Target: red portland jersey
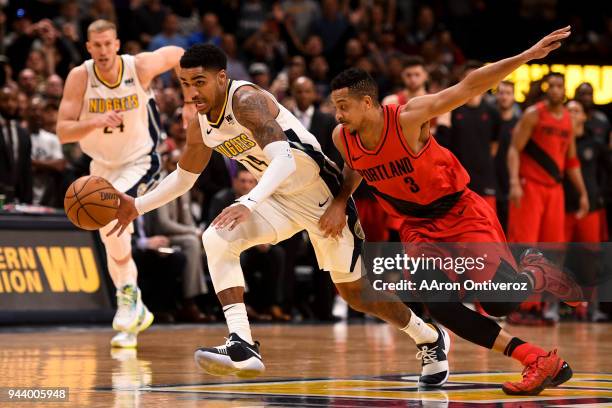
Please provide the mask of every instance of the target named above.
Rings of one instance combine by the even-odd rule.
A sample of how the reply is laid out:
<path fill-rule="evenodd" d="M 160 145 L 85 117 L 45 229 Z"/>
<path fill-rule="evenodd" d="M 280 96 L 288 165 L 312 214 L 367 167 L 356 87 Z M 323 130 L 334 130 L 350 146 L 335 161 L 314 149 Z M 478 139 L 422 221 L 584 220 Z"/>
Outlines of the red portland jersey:
<path fill-rule="evenodd" d="M 538 113 L 538 121 L 528 142 L 520 156 L 520 176 L 540 183 L 549 185 L 559 183 L 563 176 L 568 148 L 572 131 L 572 124 L 569 112 L 565 107 L 561 118 L 557 118 L 552 115 L 545 102 L 540 102 L 535 105 Z"/>
<path fill-rule="evenodd" d="M 356 132 L 352 134 L 343 126 L 341 136 L 345 147 L 347 164 L 362 175 L 379 202 L 387 212 L 400 217 L 409 216 L 423 218 L 434 218 L 444 215 L 458 200 L 469 181 L 469 176 L 456 157 L 448 149 L 441 147 L 431 135 L 426 144 L 417 155 L 412 152 L 403 135 L 399 121 L 400 109 L 398 105 L 383 106 L 385 124 L 382 137 L 374 151 L 365 148 Z"/>

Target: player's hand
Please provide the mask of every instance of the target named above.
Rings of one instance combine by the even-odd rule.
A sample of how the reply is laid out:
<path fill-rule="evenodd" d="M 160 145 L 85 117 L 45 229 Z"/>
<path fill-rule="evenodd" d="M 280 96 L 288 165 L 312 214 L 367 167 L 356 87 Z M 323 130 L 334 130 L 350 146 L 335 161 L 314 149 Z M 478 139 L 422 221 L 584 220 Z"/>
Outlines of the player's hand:
<path fill-rule="evenodd" d="M 557 30 L 544 37 L 537 43 L 532 47 L 525 52 L 525 54 L 529 60 L 536 59 L 544 58 L 552 51 L 560 47 L 561 45 L 561 41 L 568 37 L 571 33 L 571 29 L 570 25 L 565 27 Z"/>
<path fill-rule="evenodd" d="M 135 199 L 132 197 L 124 193 L 118 192 L 119 197 L 120 201 L 116 214 L 117 222 L 111 231 L 107 233 L 107 237 L 109 237 L 117 231 L 119 231 L 116 236 L 120 236 L 124 231 L 132 222 L 132 221 L 138 217 L 138 212 L 135 206 Z"/>
<path fill-rule="evenodd" d="M 520 208 L 520 205 L 523 194 L 523 190 L 521 185 L 519 181 L 515 182 L 511 182 L 510 184 L 509 195 L 509 199 L 512 204 L 517 208 Z"/>
<path fill-rule="evenodd" d="M 187 103 L 183 105 L 182 112 L 182 117 L 183 129 L 187 129 L 190 122 L 196 117 L 197 111 L 197 110 L 194 103 Z"/>
<path fill-rule="evenodd" d="M 120 110 L 114 110 L 106 113 L 98 117 L 97 127 L 103 128 L 104 127 L 108 127 L 115 128 L 121 125 L 123 121 L 123 117 Z"/>
<path fill-rule="evenodd" d="M 327 208 L 319 221 L 319 226 L 325 237 L 330 237 L 336 239 L 342 237 L 342 232 L 346 224 L 346 202 L 341 202 L 334 199 Z"/>
<path fill-rule="evenodd" d="M 148 238 L 147 241 L 147 245 L 146 243 L 147 248 L 153 250 L 157 250 L 162 247 L 168 247 L 170 243 L 170 241 L 168 237 L 161 235 L 156 235 L 158 236 L 153 236 Z"/>
<path fill-rule="evenodd" d="M 580 219 L 587 215 L 588 214 L 590 205 L 587 194 L 581 194 L 579 201 L 579 208 L 577 212 L 576 213 L 576 218 Z"/>
<path fill-rule="evenodd" d="M 251 212 L 247 207 L 241 204 L 234 204 L 228 207 L 227 207 L 212 221 L 211 225 L 218 229 L 222 229 L 228 226 L 228 230 L 231 231 L 239 224 L 244 221 L 250 216 Z"/>

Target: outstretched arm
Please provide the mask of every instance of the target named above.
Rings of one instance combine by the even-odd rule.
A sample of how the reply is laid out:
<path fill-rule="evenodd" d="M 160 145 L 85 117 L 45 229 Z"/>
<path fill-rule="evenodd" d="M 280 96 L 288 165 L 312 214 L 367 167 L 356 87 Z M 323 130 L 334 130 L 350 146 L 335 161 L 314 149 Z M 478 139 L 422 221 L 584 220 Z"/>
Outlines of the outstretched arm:
<path fill-rule="evenodd" d="M 114 228 L 107 234 L 109 236 L 119 230 L 118 236 L 122 234 L 126 227 L 139 215 L 160 207 L 189 191 L 197 180 L 199 175 L 206 167 L 213 151 L 203 143 L 198 120 L 194 118 L 187 129 L 187 143 L 180 159 L 176 170 L 163 179 L 155 189 L 135 199 L 123 193 L 119 193 L 120 203 L 117 212 L 118 221 Z"/>
<path fill-rule="evenodd" d="M 474 71 L 457 84 L 435 94 L 413 98 L 406 104 L 402 116 L 406 115 L 406 120 L 414 123 L 421 124 L 441 114 L 452 110 L 464 104 L 473 97 L 481 94 L 494 86 L 520 66 L 530 60 L 544 58 L 552 51 L 560 47 L 561 41 L 570 35 L 570 26 L 555 31 L 543 38 L 532 47 L 518 55 L 492 63 Z"/>
<path fill-rule="evenodd" d="M 279 109 L 271 98 L 256 88 L 245 86 L 236 91 L 233 96 L 232 105 L 236 120 L 251 131 L 256 142 L 261 147 L 269 161 L 267 167 L 257 185 L 246 195 L 238 199 L 236 204 L 226 208 L 213 221 L 211 225 L 221 228 L 228 226 L 230 230 L 246 219 L 257 206 L 275 192 L 278 187 L 296 170 L 296 165 L 291 148 L 282 129 L 276 120 Z"/>

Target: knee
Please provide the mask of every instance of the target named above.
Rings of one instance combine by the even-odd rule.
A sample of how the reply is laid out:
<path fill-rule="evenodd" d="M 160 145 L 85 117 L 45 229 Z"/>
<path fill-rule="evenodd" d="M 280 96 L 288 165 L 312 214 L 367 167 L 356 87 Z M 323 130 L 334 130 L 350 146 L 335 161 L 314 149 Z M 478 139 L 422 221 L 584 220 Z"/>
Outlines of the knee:
<path fill-rule="evenodd" d="M 202 236 L 202 244 L 207 256 L 209 258 L 217 253 L 224 252 L 227 248 L 228 242 L 220 236 L 217 230 L 213 227 L 208 227 L 204 232 Z"/>
<path fill-rule="evenodd" d="M 492 302 L 479 302 L 485 312 L 491 316 L 496 317 L 500 317 L 505 316 L 517 309 L 520 303 L 514 303 Z"/>
<path fill-rule="evenodd" d="M 362 312 L 368 312 L 367 303 L 363 297 L 362 284 L 361 279 L 355 282 L 342 283 L 336 284 L 336 286 L 340 295 L 351 307 L 357 311 Z"/>

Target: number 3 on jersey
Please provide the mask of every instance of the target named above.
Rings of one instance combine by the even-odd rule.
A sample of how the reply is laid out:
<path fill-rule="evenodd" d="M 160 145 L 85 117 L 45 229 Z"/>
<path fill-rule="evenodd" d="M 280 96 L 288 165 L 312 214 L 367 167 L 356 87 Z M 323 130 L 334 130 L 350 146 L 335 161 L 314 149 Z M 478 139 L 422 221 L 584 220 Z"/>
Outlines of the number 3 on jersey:
<path fill-rule="evenodd" d="M 106 134 L 112 134 L 114 128 L 110 127 L 107 126 L 106 128 L 105 126 L 103 132 Z M 118 128 L 120 133 L 123 133 L 124 129 L 124 125 L 123 122 L 116 128 Z"/>

